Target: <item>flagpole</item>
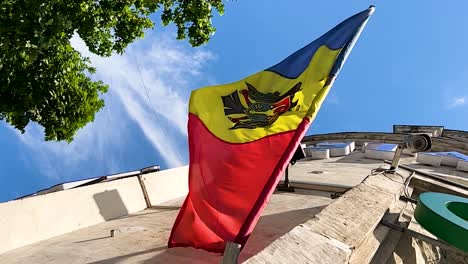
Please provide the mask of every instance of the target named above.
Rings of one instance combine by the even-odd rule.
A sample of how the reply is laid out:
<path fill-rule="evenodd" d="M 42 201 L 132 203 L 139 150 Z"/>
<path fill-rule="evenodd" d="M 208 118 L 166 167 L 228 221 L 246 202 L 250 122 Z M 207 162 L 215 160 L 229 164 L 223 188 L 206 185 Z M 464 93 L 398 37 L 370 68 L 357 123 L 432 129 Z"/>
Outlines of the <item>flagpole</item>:
<path fill-rule="evenodd" d="M 225 248 L 224 255 L 222 262 L 222 264 L 237 264 L 238 262 L 238 258 L 240 253 L 241 247 L 241 245 L 233 242 L 228 241 L 226 244 Z"/>

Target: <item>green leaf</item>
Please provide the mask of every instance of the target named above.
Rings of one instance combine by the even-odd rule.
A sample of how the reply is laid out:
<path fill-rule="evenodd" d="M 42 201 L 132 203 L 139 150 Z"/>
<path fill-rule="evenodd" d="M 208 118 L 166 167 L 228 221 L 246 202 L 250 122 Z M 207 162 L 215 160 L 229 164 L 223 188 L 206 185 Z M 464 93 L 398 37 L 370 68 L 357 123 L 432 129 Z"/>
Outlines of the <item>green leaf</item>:
<path fill-rule="evenodd" d="M 167 25 L 174 23 L 177 28 L 177 39 L 186 39 L 194 46 L 199 46 L 209 41 L 215 30 L 211 22 L 214 10 L 220 14 L 224 14 L 224 6 L 221 0 L 80 0 L 73 1 L 57 0 L 50 1 L 36 0 L 7 0 L 0 3 L 0 120 L 5 120 L 17 129 L 23 132 L 29 122 L 35 122 L 44 127 L 46 140 L 63 140 L 71 142 L 77 131 L 88 123 L 93 121 L 96 113 L 104 106 L 104 101 L 99 97 L 108 90 L 108 86 L 100 81 L 94 81 L 89 77 L 97 71 L 90 65 L 90 60 L 79 53 L 70 44 L 70 39 L 76 32 L 83 39 L 90 51 L 100 56 L 110 56 L 114 52 L 123 53 L 128 45 L 137 39 L 143 37 L 145 30 L 155 27 L 149 16 L 159 10 L 162 24 Z"/>

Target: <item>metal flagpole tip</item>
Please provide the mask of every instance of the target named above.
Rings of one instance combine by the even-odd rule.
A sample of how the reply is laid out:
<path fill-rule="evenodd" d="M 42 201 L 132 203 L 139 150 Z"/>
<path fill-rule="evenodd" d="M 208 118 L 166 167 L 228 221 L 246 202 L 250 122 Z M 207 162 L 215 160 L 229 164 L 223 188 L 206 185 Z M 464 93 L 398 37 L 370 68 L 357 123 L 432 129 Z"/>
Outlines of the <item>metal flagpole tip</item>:
<path fill-rule="evenodd" d="M 368 9 L 369 11 L 369 16 L 373 14 L 375 11 L 375 6 L 374 5 L 370 5 Z"/>

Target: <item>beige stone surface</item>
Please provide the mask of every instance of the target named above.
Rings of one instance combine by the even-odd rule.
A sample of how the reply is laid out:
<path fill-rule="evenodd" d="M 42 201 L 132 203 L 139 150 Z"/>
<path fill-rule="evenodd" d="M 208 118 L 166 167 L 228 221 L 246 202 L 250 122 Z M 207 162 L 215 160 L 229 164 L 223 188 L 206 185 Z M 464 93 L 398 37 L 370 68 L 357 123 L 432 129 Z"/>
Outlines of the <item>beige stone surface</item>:
<path fill-rule="evenodd" d="M 131 177 L 58 192 L 35 196 L 0 204 L 0 253 L 39 241 L 77 230 L 89 226 L 146 209 L 146 205 L 142 189 L 137 177 Z M 152 206 L 171 200 L 185 196 L 188 191 L 188 166 L 142 175 Z"/>
<path fill-rule="evenodd" d="M 290 175 L 291 180 L 307 181 L 317 183 L 322 183 L 327 184 L 331 183 L 351 187 L 353 187 L 359 184 L 370 174 L 371 170 L 384 165 L 383 161 L 364 158 L 364 153 L 356 151 L 350 155 L 341 157 L 336 157 L 324 160 L 311 160 L 307 158 L 299 161 L 296 164 L 289 167 Z M 406 156 L 401 159 L 406 163 L 412 162 L 415 158 Z"/>
<path fill-rule="evenodd" d="M 142 176 L 152 205 L 157 205 L 147 210 L 140 183 L 136 177 L 118 180 L 0 204 L 0 263 L 213 263 L 220 263 L 221 255 L 190 248 L 167 249 L 166 245 L 168 236 L 182 200 L 167 201 L 187 194 L 188 166 Z M 382 161 L 366 159 L 362 153 L 355 151 L 351 155 L 323 160 L 303 159 L 290 168 L 290 177 L 292 181 L 310 182 L 318 186 L 322 184 L 334 184 L 353 188 L 332 203 L 330 193 L 296 189 L 295 193 L 275 193 L 240 256 L 240 260 L 252 263 L 354 263 L 366 262 L 371 259 L 378 245 L 383 239 L 388 230 L 379 223 L 380 219 L 395 204 L 402 189 L 404 179 L 410 173 L 400 168 L 401 175 L 371 175 L 371 170 L 385 165 Z M 466 258 L 442 251 L 424 242 L 415 240 L 404 236 L 394 254 L 393 263 L 467 263 Z M 358 146 L 367 141 L 380 142 L 398 142 L 403 135 L 384 133 L 338 133 L 305 137 L 307 142 L 355 140 Z M 416 163 L 414 157 L 403 156 L 401 163 L 423 171 L 435 174 L 460 183 L 467 184 L 468 173 L 444 166 L 434 167 Z M 455 150 L 466 154 L 468 150 L 467 134 L 455 131 L 446 138 L 433 138 L 434 151 Z M 423 232 L 416 225 L 412 223 L 411 228 Z M 111 229 L 116 236 L 110 237 Z M 435 183 L 428 181 L 433 188 Z M 421 176 L 412 178 L 418 180 Z"/>
<path fill-rule="evenodd" d="M 348 263 L 352 254 L 356 252 L 360 252 L 359 260 L 371 260 L 380 242 L 383 238 L 375 231 L 385 213 L 398 202 L 398 198 L 403 189 L 403 183 L 408 175 L 402 172 L 401 176 L 380 174 L 368 176 L 360 176 L 367 179 L 347 192 L 324 209 L 312 219 L 294 229 L 267 247 L 247 263 Z M 369 250 L 360 250 L 359 246 L 364 247 Z"/>
<path fill-rule="evenodd" d="M 406 161 L 404 164 L 420 171 L 433 174 L 461 184 L 468 186 L 468 172 L 461 171 L 456 169 L 457 168 L 446 166 L 441 166 L 439 167 L 429 166 L 422 164 L 414 162 L 410 162 Z"/>
<path fill-rule="evenodd" d="M 442 249 L 429 243 L 410 236 L 406 234 L 403 234 L 392 257 L 388 260 L 387 264 L 423 264 L 427 263 L 442 264 L 468 264 L 468 254 L 461 254 L 457 251 Z M 408 228 L 412 230 L 430 237 L 437 240 L 437 238 L 418 224 L 416 220 L 413 217 Z"/>
<path fill-rule="evenodd" d="M 302 142 L 308 145 L 324 141 L 328 142 L 332 142 L 355 141 L 357 146 L 358 146 L 365 142 L 373 142 L 396 143 L 401 142 L 405 134 L 399 134 L 375 132 L 343 132 L 341 133 L 335 133 L 315 135 L 305 136 Z M 454 133 L 447 137 L 432 137 L 432 151 L 457 151 L 464 154 L 468 154 L 468 147 L 467 132 L 463 131 L 458 131 L 461 133 Z"/>
<path fill-rule="evenodd" d="M 365 246 L 370 250 L 363 250 L 358 255 L 364 259 L 370 259 L 375 249 L 374 245 L 383 239 L 374 232 L 378 224 L 379 220 L 392 204 L 397 200 L 408 172 L 404 170 L 400 171 L 402 175 L 371 175 L 371 169 L 387 166 L 382 161 L 366 159 L 359 151 L 347 156 L 323 160 L 302 160 L 290 167 L 290 179 L 299 181 L 328 184 L 338 184 L 353 188 L 331 204 L 330 193 L 297 189 L 295 193 L 275 193 L 269 203 L 254 232 L 240 256 L 241 261 L 249 260 L 249 263 L 286 263 L 288 258 L 282 259 L 288 252 L 290 263 L 342 263 L 349 260 L 358 247 Z M 73 232 L 9 251 L 0 256 L 1 263 L 220 263 L 221 255 L 190 248 L 167 249 L 166 245 L 169 234 L 182 200 L 168 202 L 167 200 L 185 193 L 187 167 L 182 167 L 162 174 L 149 174 L 143 178 L 152 203 L 167 202 L 154 207 L 116 219 L 84 228 Z M 88 206 L 92 208 L 97 204 L 83 203 L 78 192 L 92 188 L 99 190 L 104 187 L 110 187 L 123 182 L 119 180 L 49 195 L 60 197 L 76 197 L 76 207 L 69 210 L 69 217 L 74 217 L 82 211 L 76 209 Z M 137 178 L 129 178 L 130 185 L 118 188 L 133 188 L 133 199 L 137 199 L 139 206 L 129 205 L 129 211 L 126 207 L 128 192 L 122 192 L 126 213 L 143 209 L 145 204 Z M 410 164 L 414 163 L 415 157 L 404 157 L 401 163 Z M 106 199 L 109 203 L 108 210 L 114 211 L 116 200 Z M 174 193 L 170 193 L 168 185 L 178 187 Z M 57 218 L 51 218 L 49 222 L 58 226 Z M 110 237 L 111 230 L 115 230 L 115 237 Z M 46 225 L 43 221 L 36 229 Z M 100 221 L 111 219 L 102 216 Z M 50 209 L 57 210 L 55 203 Z M 433 168 L 420 167 L 429 171 Z M 94 213 L 100 215 L 101 209 Z M 1 217 L 0 223 L 6 223 Z"/>
<path fill-rule="evenodd" d="M 63 234 L 82 228 L 94 225 L 115 218 L 146 209 L 146 204 L 137 178 L 127 178 L 119 180 L 63 191 L 42 195 L 4 203 L 0 203 L 0 253 L 22 246 Z"/>
<path fill-rule="evenodd" d="M 103 223 L 10 251 L 0 255 L 1 263 L 92 263 L 96 264 L 111 263 L 220 263 L 221 258 L 219 254 L 208 253 L 202 250 L 196 250 L 192 248 L 181 248 L 167 249 L 166 245 L 169 234 L 182 200 L 179 200 Z M 276 239 L 300 224 L 308 220 L 330 203 L 329 193 L 313 191 L 298 190 L 294 193 L 275 193 L 240 256 L 240 260 L 244 261 L 267 246 Z M 116 230 L 115 237 L 110 238 L 110 230 Z"/>
<path fill-rule="evenodd" d="M 305 224 L 311 231 L 333 238 L 346 244 L 351 248 L 355 248 L 362 242 L 366 235 L 376 227 L 383 215 L 388 209 L 394 199 L 394 195 L 386 193 L 371 187 L 362 184 L 349 191 L 342 197 L 329 206 L 324 209 L 316 218 L 309 221 Z"/>
<path fill-rule="evenodd" d="M 465 161 L 461 160 L 459 161 L 458 161 L 456 169 L 460 171 L 468 172 L 468 161 Z"/>
<path fill-rule="evenodd" d="M 188 192 L 188 166 L 184 166 L 175 168 L 156 172 L 143 175 L 142 177 L 148 194 L 151 205 L 156 205 L 176 199 L 181 197 L 185 197 Z"/>
<path fill-rule="evenodd" d="M 313 232 L 311 232 L 305 227 L 301 225 L 296 227 L 286 235 L 273 242 L 268 248 L 267 250 L 247 260 L 246 263 L 251 264 L 278 263 L 297 263 L 320 264 L 327 264 L 346 263 L 352 250 L 349 247 L 341 242 Z"/>

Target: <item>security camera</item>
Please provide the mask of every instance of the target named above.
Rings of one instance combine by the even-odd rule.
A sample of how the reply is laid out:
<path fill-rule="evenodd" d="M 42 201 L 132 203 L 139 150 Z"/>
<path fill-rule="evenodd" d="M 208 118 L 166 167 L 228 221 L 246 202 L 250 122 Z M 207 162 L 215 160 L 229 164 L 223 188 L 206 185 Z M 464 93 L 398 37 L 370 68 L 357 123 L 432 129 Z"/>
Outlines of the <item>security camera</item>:
<path fill-rule="evenodd" d="M 409 151 L 413 153 L 422 152 L 427 151 L 431 149 L 432 145 L 431 137 L 429 135 L 425 134 L 416 134 L 414 135 L 409 135 L 404 137 L 401 144 L 403 148 L 405 148 Z"/>
<path fill-rule="evenodd" d="M 399 143 L 393 159 L 391 164 L 390 171 L 394 171 L 398 168 L 401 156 L 403 149 L 406 149 L 413 153 L 422 152 L 430 150 L 432 146 L 432 141 L 430 136 L 426 134 L 414 134 L 403 137 L 401 143 Z"/>

